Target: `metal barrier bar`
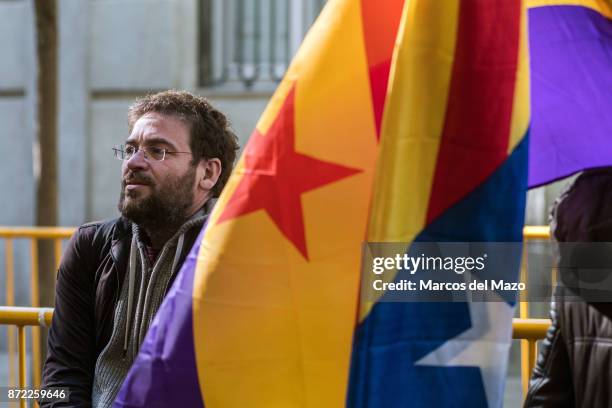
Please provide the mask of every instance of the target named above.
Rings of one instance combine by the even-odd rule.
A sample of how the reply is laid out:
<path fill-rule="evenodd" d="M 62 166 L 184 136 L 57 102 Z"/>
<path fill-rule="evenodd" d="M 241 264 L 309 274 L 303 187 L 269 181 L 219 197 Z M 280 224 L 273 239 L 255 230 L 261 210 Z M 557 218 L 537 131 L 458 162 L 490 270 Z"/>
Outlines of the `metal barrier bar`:
<path fill-rule="evenodd" d="M 5 242 L 6 277 L 6 286 L 5 299 L 8 306 L 14 306 L 14 278 L 13 241 L 11 238 L 7 238 Z M 7 346 L 9 369 L 9 387 L 15 386 L 16 371 L 15 360 L 15 335 L 14 326 L 7 327 Z"/>
<path fill-rule="evenodd" d="M 63 238 L 68 238 L 73 234 L 76 229 L 75 227 L 0 227 L 0 237 L 7 238 L 40 238 L 44 239 Z"/>
<path fill-rule="evenodd" d="M 17 326 L 18 330 L 18 344 L 19 380 L 18 384 L 21 389 L 27 387 L 26 348 L 26 335 L 25 330 L 26 326 L 42 326 L 47 327 L 51 324 L 53 309 L 49 308 L 13 307 L 0 307 L 0 325 L 6 325 Z M 22 399 L 20 402 L 20 407 L 26 407 L 26 400 Z M 35 388 L 40 387 L 37 384 Z"/>
<path fill-rule="evenodd" d="M 520 319 L 514 319 L 518 324 L 519 329 L 523 330 L 527 327 L 526 324 L 535 325 L 539 324 L 541 326 L 534 326 L 537 334 L 543 335 L 535 339 L 523 337 L 515 337 L 522 339 L 520 343 L 521 353 L 521 380 L 524 393 L 525 395 L 529 386 L 529 382 L 537 356 L 537 340 L 545 335 L 546 327 L 542 334 L 541 330 L 544 324 L 547 328 L 550 323 L 547 319 L 529 319 L 529 303 L 526 301 L 519 301 L 519 313 Z M 547 226 L 525 226 L 523 229 L 523 236 L 525 241 L 534 240 L 546 240 L 550 239 L 550 228 Z M 521 262 L 521 282 L 527 282 L 528 276 L 528 267 L 527 250 L 523 246 L 523 254 Z M 519 297 L 527 299 L 527 292 L 525 290 Z"/>
<path fill-rule="evenodd" d="M 19 355 L 19 388 L 26 388 L 26 347 L 25 326 L 18 326 L 18 333 Z M 26 407 L 26 400 L 21 398 L 20 403 L 20 407 Z"/>
<path fill-rule="evenodd" d="M 53 308 L 17 307 L 0 306 L 0 325 L 31 326 L 35 326 L 50 327 L 53 315 Z"/>
<path fill-rule="evenodd" d="M 55 264 L 56 270 L 59 269 L 60 264 L 62 255 L 62 239 L 60 238 L 55 238 L 54 241 L 54 252 Z"/>
<path fill-rule="evenodd" d="M 540 340 L 544 338 L 547 330 L 551 324 L 551 319 L 525 319 L 515 318 L 513 321 L 513 339 Z"/>
<path fill-rule="evenodd" d="M 521 339 L 521 375 L 523 395 L 526 395 L 529 387 L 529 380 L 533 371 L 537 357 L 537 341 L 544 338 L 551 323 L 549 319 L 515 319 L 513 321 L 513 339 Z"/>
<path fill-rule="evenodd" d="M 31 267 L 31 307 L 40 307 L 39 298 L 39 272 L 38 249 L 38 239 L 32 239 L 30 247 Z M 38 328 L 34 327 L 32 329 L 32 355 L 33 377 L 33 383 L 34 387 L 38 387 L 40 383 L 41 359 L 41 355 L 40 332 Z"/>
<path fill-rule="evenodd" d="M 521 381 L 523 389 L 528 389 L 529 379 L 531 374 L 530 363 L 530 351 L 532 346 L 528 340 L 520 340 L 521 358 Z M 526 245 L 523 245 L 522 250 L 520 277 L 521 282 L 528 282 L 528 253 Z M 522 319 L 527 319 L 529 315 L 529 305 L 528 301 L 522 299 L 527 299 L 527 289 L 519 294 L 519 317 Z"/>
<path fill-rule="evenodd" d="M 523 229 L 523 235 L 526 240 L 533 239 L 544 239 L 542 240 L 550 239 L 550 230 L 549 226 L 525 226 Z"/>
<path fill-rule="evenodd" d="M 62 240 L 69 238 L 76 231 L 74 227 L 0 227 L 0 238 L 5 239 L 6 277 L 6 306 L 15 306 L 15 299 L 14 295 L 15 285 L 14 260 L 14 239 L 27 239 L 31 241 L 30 250 L 31 266 L 30 285 L 32 306 L 39 306 L 39 292 L 38 239 L 52 239 L 54 243 L 54 258 L 56 267 L 59 267 L 62 253 Z M 32 344 L 33 386 L 40 386 L 41 359 L 40 330 L 35 326 L 32 330 Z M 10 326 L 7 331 L 7 344 L 9 364 L 9 385 L 13 386 L 17 383 L 15 357 L 16 341 L 14 327 Z"/>

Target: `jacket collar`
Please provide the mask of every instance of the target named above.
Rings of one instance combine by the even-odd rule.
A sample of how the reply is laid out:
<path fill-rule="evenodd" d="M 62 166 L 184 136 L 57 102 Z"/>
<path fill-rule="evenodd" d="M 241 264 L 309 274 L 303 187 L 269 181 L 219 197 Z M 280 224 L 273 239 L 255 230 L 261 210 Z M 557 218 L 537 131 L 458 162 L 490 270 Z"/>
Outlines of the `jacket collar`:
<path fill-rule="evenodd" d="M 132 222 L 122 216 L 116 222 L 111 242 L 111 254 L 113 261 L 116 265 L 126 265 L 129 254 L 130 245 L 132 233 Z"/>

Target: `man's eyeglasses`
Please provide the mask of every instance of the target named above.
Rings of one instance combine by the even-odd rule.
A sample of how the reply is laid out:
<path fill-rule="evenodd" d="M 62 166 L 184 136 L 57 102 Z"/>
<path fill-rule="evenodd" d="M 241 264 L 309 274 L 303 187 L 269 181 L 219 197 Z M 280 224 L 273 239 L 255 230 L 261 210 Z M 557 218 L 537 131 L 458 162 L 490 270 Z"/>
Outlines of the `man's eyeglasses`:
<path fill-rule="evenodd" d="M 151 159 L 155 161 L 163 161 L 166 157 L 167 154 L 193 154 L 190 152 L 170 151 L 166 149 L 152 146 L 146 147 L 137 147 L 130 145 L 119 145 L 113 147 L 114 157 L 119 160 L 129 160 L 140 151 L 142 151 L 146 160 Z"/>

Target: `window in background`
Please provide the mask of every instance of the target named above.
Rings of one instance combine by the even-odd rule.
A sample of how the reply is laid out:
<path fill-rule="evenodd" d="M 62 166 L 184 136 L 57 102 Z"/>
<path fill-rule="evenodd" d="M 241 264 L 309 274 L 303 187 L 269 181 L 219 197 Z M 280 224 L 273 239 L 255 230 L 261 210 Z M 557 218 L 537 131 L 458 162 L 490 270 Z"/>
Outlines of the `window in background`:
<path fill-rule="evenodd" d="M 292 57 L 297 50 L 305 34 L 318 15 L 326 0 L 199 0 L 199 82 L 201 86 L 212 87 L 222 85 L 232 85 L 251 90 L 255 84 L 276 84 L 283 76 Z"/>

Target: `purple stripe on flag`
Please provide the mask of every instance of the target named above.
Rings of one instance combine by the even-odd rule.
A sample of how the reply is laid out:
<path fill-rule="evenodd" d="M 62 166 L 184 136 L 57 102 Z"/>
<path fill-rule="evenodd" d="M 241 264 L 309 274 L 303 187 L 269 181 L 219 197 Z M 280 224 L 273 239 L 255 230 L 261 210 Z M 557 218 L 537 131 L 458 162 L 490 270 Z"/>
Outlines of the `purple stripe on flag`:
<path fill-rule="evenodd" d="M 112 407 L 203 407 L 196 365 L 193 331 L 192 295 L 194 275 L 201 241 L 204 229 L 203 229 L 186 259 L 172 287 L 161 306 L 149 329 L 138 355 Z"/>
<path fill-rule="evenodd" d="M 544 6 L 529 10 L 529 23 L 531 70 L 531 139 L 529 163 L 529 186 L 533 187 L 559 179 L 584 169 L 612 165 L 612 27 L 612 21 L 591 9 L 578 6 Z"/>

